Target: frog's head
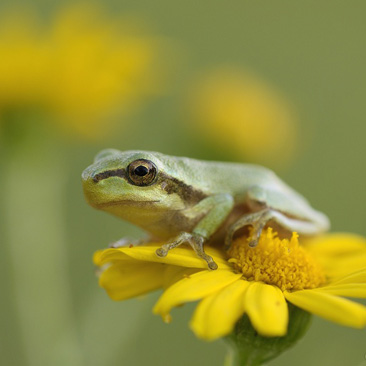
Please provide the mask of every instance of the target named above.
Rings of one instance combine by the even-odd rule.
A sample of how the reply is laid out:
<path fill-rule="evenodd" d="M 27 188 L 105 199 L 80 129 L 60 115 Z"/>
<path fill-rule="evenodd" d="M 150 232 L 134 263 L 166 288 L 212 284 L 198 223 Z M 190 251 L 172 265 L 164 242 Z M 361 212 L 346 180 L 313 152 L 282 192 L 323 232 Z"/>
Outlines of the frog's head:
<path fill-rule="evenodd" d="M 159 153 L 143 151 L 120 151 L 111 149 L 101 151 L 96 157 L 94 163 L 85 170 L 82 175 L 83 186 L 86 199 L 91 206 L 111 213 L 146 229 L 154 222 L 165 221 L 164 216 L 185 208 L 187 203 L 187 186 L 169 174 L 175 170 L 174 163 L 168 156 Z"/>

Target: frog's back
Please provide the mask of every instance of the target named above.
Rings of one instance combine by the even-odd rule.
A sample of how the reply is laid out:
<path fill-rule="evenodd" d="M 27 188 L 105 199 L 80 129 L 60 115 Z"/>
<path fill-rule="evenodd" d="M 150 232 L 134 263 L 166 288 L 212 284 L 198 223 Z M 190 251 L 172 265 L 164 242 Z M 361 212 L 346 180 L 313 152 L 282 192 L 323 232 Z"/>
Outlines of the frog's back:
<path fill-rule="evenodd" d="M 228 193 L 232 195 L 237 205 L 246 202 L 248 198 L 248 191 L 255 187 L 264 193 L 264 203 L 269 207 L 273 208 L 293 217 L 298 217 L 310 221 L 322 222 L 322 226 L 328 226 L 328 220 L 325 215 L 313 209 L 307 200 L 300 194 L 285 183 L 271 170 L 258 165 L 209 161 L 203 161 L 181 157 L 177 157 L 173 159 L 167 159 L 165 168 L 168 174 L 203 192 L 207 195 L 223 193 Z"/>
<path fill-rule="evenodd" d="M 259 165 L 238 163 L 209 161 L 204 161 L 182 157 L 174 157 L 174 159 L 167 157 L 164 163 L 166 172 L 175 178 L 183 181 L 187 184 L 208 194 L 223 193 L 229 193 L 235 196 L 241 196 L 250 187 L 257 185 L 266 186 L 271 185 L 275 185 L 279 187 L 285 185 L 275 174 L 273 171 Z"/>

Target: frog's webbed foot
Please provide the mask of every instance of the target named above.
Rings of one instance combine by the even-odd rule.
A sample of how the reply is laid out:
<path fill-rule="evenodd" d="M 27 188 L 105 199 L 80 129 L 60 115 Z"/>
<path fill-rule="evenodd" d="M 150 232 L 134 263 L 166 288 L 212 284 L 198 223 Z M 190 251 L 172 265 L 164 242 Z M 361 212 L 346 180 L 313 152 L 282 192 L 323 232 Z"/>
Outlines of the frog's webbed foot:
<path fill-rule="evenodd" d="M 198 256 L 203 259 L 207 262 L 208 266 L 212 270 L 216 270 L 218 267 L 212 257 L 205 253 L 203 246 L 205 239 L 204 237 L 198 234 L 184 232 L 179 235 L 170 243 L 165 244 L 161 246 L 158 250 L 157 248 L 156 253 L 159 257 L 163 257 L 167 256 L 168 252 L 186 242 L 190 244 L 195 251 Z"/>
<path fill-rule="evenodd" d="M 259 217 L 258 221 L 253 222 L 252 225 L 253 229 L 251 233 L 250 240 L 248 244 L 249 246 L 253 248 L 257 246 L 258 244 L 259 239 L 266 224 L 269 219 L 266 218 L 262 216 L 260 217 Z"/>
<path fill-rule="evenodd" d="M 225 248 L 229 249 L 231 245 L 232 239 L 235 232 L 244 226 L 251 225 L 253 229 L 249 243 L 249 247 L 255 247 L 258 243 L 259 238 L 265 226 L 271 219 L 283 228 L 291 232 L 295 232 L 310 235 L 316 232 L 317 228 L 316 224 L 302 219 L 288 217 L 279 211 L 271 208 L 265 208 L 263 210 L 243 216 L 231 226 L 227 232 L 225 240 Z"/>
<path fill-rule="evenodd" d="M 227 250 L 230 248 L 234 234 L 238 230 L 250 224 L 253 228 L 249 242 L 249 247 L 256 247 L 258 243 L 259 238 L 266 224 L 272 217 L 271 212 L 272 210 L 268 209 L 264 209 L 264 210 L 246 215 L 242 217 L 232 225 L 230 227 L 227 232 L 225 240 L 225 249 Z"/>
<path fill-rule="evenodd" d="M 124 237 L 115 242 L 109 244 L 108 247 L 109 248 L 118 248 L 132 246 L 136 246 L 141 245 L 147 242 L 147 240 L 139 239 L 133 239 L 129 237 Z"/>

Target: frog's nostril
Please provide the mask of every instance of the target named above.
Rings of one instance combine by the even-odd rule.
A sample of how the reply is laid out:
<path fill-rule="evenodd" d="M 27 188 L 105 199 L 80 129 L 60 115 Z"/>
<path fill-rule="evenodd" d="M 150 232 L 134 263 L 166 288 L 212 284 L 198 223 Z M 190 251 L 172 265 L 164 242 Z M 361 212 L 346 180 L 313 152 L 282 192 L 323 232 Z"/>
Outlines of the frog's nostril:
<path fill-rule="evenodd" d="M 102 178 L 101 179 L 100 174 L 92 174 L 92 175 L 91 177 L 94 183 L 98 183 Z"/>

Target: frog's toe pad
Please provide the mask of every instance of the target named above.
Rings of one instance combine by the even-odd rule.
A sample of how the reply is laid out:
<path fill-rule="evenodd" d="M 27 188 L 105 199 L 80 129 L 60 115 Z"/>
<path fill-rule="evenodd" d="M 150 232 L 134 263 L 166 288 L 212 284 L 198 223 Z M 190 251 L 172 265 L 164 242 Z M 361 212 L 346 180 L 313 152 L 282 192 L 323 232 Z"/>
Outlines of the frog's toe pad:
<path fill-rule="evenodd" d="M 253 239 L 255 240 L 252 240 L 248 243 L 249 247 L 254 248 L 258 245 L 258 239 Z"/>
<path fill-rule="evenodd" d="M 210 270 L 217 270 L 218 268 L 218 266 L 215 261 L 211 258 L 209 259 L 211 260 L 207 260 L 207 263 Z"/>
<path fill-rule="evenodd" d="M 168 251 L 162 248 L 160 248 L 156 250 L 156 255 L 160 257 L 166 257 L 168 253 Z"/>

